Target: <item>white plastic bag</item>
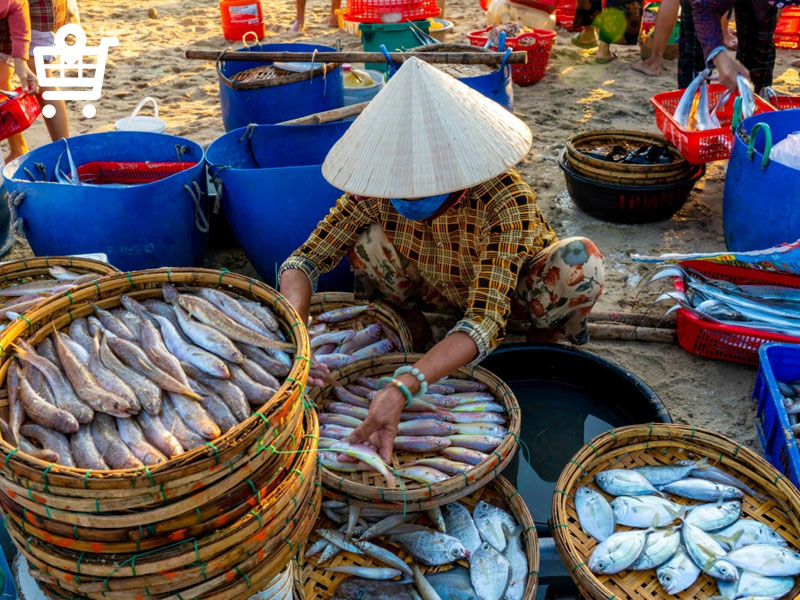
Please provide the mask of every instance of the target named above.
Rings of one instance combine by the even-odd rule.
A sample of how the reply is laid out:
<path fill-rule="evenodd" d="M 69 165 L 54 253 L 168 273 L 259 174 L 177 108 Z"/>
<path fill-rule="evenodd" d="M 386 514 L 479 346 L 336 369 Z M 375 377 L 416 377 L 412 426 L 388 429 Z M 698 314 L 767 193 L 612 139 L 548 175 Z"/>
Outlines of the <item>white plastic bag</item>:
<path fill-rule="evenodd" d="M 792 168 L 800 170 L 800 132 L 795 132 L 790 135 L 773 146 L 769 156 L 770 159 Z"/>

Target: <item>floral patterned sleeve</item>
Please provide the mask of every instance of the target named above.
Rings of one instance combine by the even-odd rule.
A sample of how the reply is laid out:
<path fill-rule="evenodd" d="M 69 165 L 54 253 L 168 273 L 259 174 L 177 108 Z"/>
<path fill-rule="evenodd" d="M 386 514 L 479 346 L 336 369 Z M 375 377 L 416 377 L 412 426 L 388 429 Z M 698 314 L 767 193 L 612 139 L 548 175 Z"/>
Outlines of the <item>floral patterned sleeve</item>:
<path fill-rule="evenodd" d="M 377 217 L 373 215 L 371 199 L 357 199 L 349 194 L 344 194 L 324 219 L 320 221 L 305 243 L 284 262 L 280 269 L 280 273 L 290 269 L 297 269 L 303 271 L 311 281 L 312 289 L 316 291 L 319 276 L 330 271 L 337 266 L 348 250 L 354 245 L 363 229 L 372 223 L 377 222 Z"/>

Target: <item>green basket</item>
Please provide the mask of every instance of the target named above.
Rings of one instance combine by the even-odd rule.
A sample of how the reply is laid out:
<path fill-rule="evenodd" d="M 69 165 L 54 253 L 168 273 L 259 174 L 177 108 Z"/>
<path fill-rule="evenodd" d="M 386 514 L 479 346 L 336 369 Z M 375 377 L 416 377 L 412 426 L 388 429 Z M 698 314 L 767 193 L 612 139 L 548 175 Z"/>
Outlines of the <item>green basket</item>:
<path fill-rule="evenodd" d="M 424 32 L 428 32 L 430 24 L 428 20 L 391 24 L 360 23 L 362 45 L 365 52 L 380 52 L 380 46 L 384 45 L 389 52 L 404 51 L 417 47 L 425 43 L 413 28 L 412 24 Z M 365 63 L 366 68 L 385 72 L 389 69 L 387 63 Z"/>

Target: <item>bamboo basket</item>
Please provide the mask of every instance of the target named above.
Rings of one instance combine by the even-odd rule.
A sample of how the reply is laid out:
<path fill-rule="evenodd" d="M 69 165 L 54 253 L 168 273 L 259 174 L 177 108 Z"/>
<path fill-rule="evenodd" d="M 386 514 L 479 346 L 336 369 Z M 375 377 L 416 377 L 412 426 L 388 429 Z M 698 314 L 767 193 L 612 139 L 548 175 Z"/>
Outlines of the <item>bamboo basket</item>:
<path fill-rule="evenodd" d="M 511 460 L 517 448 L 520 428 L 520 408 L 515 396 L 509 387 L 492 373 L 479 367 L 465 368 L 454 372 L 452 377 L 470 379 L 485 383 L 498 402 L 505 406 L 508 433 L 501 443 L 485 461 L 468 469 L 465 474 L 450 477 L 443 481 L 429 485 L 406 481 L 401 481 L 398 487 L 387 487 L 387 482 L 380 474 L 366 471 L 351 473 L 339 473 L 321 467 L 321 478 L 326 496 L 339 498 L 354 504 L 368 505 L 391 513 L 435 507 L 461 498 L 484 486 L 494 479 Z M 379 377 L 390 375 L 401 365 L 413 363 L 422 356 L 414 354 L 393 354 L 359 361 L 331 371 L 341 385 L 353 384 L 361 376 Z M 394 452 L 391 467 L 396 468 L 424 457 L 435 457 L 437 453 Z M 310 395 L 320 411 L 327 403 L 336 400 L 331 385 L 311 391 Z"/>
<path fill-rule="evenodd" d="M 577 453 L 562 471 L 553 496 L 551 524 L 557 549 L 572 578 L 586 598 L 605 600 L 609 598 L 678 598 L 682 600 L 704 600 L 718 594 L 715 581 L 703 573 L 692 587 L 676 596 L 669 596 L 659 584 L 655 570 L 641 571 L 626 571 L 612 576 L 594 575 L 587 567 L 588 559 L 597 542 L 580 529 L 575 510 L 574 497 L 577 486 L 588 484 L 597 472 L 612 468 L 625 468 L 647 465 L 671 464 L 679 460 L 708 458 L 710 463 L 736 477 L 767 498 L 763 504 L 747 494 L 742 502 L 742 517 L 761 521 L 777 531 L 796 549 L 800 548 L 800 492 L 780 473 L 753 451 L 718 433 L 689 426 L 666 424 L 651 424 L 623 427 L 599 435 Z M 793 590 L 786 598 L 796 598 L 800 592 L 800 579 Z M 671 496 L 675 502 L 691 503 Z"/>
<path fill-rule="evenodd" d="M 589 177 L 613 183 L 629 185 L 657 185 L 681 180 L 690 176 L 693 168 L 668 141 L 665 137 L 657 134 L 624 130 L 600 130 L 573 135 L 567 140 L 565 156 L 571 167 L 577 172 Z M 594 158 L 585 154 L 586 150 L 599 145 L 632 145 L 634 144 L 663 144 L 669 147 L 673 160 L 670 164 L 642 165 L 617 163 Z"/>
<path fill-rule="evenodd" d="M 460 500 L 466 506 L 472 511 L 479 501 L 483 500 L 509 511 L 523 528 L 522 545 L 527 557 L 529 574 L 523 600 L 534 600 L 538 585 L 539 554 L 538 541 L 535 525 L 527 507 L 519 494 L 509 481 L 500 476 L 492 482 Z M 302 584 L 306 600 L 327 600 L 336 596 L 335 592 L 338 584 L 348 576 L 344 574 L 327 571 L 325 566 L 384 566 L 368 556 L 343 552 L 323 566 L 317 565 L 319 555 L 311 558 L 304 564 L 302 572 Z M 392 542 L 380 543 L 397 554 L 402 559 L 408 562 L 414 562 L 399 544 Z M 449 570 L 450 566 L 431 567 L 420 565 L 421 570 L 426 574 Z M 317 527 L 335 529 L 339 526 L 323 516 Z M 430 525 L 425 516 L 415 521 Z M 468 568 L 468 561 L 460 561 L 456 563 Z"/>
<path fill-rule="evenodd" d="M 0 480 L 0 501 L 6 529 L 44 587 L 55 597 L 117 598 L 124 600 L 159 598 L 177 591 L 189 598 L 247 598 L 284 568 L 304 542 L 317 516 L 320 492 L 316 464 L 318 429 L 316 413 L 308 408 L 303 395 L 310 351 L 306 327 L 297 327 L 300 318 L 286 300 L 260 282 L 222 271 L 191 269 L 163 269 L 110 276 L 49 299 L 9 326 L 0 338 L 0 381 L 4 380 L 12 354 L 4 351 L 20 336 L 35 344 L 55 329 L 93 311 L 92 302 L 105 309 L 119 305 L 121 293 L 140 300 L 160 296 L 162 283 L 215 287 L 267 304 L 274 310 L 286 335 L 296 347 L 295 363 L 279 390 L 251 417 L 216 440 L 159 465 L 143 469 L 92 471 L 49 464 L 22 453 L 0 440 L 4 460 Z M 7 399 L 2 398 L 0 413 L 7 413 Z"/>
<path fill-rule="evenodd" d="M 413 352 L 413 343 L 410 330 L 394 309 L 384 302 L 378 300 L 369 302 L 356 299 L 354 294 L 343 292 L 325 292 L 312 295 L 310 306 L 310 313 L 313 317 L 330 310 L 352 306 L 368 305 L 374 309 L 360 314 L 356 318 L 341 322 L 328 325 L 329 330 L 352 329 L 358 331 L 365 328 L 374 323 L 380 323 L 386 336 L 394 342 L 398 352 Z"/>

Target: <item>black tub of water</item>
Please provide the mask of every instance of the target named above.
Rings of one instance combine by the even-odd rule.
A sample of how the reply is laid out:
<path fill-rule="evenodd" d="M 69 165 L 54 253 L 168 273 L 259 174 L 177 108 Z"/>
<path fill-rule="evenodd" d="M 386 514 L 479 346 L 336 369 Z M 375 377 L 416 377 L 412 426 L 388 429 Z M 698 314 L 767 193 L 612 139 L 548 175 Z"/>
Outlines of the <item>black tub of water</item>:
<path fill-rule="evenodd" d="M 620 426 L 652 422 L 672 422 L 670 415 L 656 394 L 636 376 L 600 356 L 568 347 L 548 344 L 512 344 L 499 348 L 480 364 L 505 381 L 513 391 L 521 408 L 521 439 L 528 451 L 521 448 L 503 474 L 516 486 L 533 516 L 542 545 L 542 568 L 539 598 L 567 598 L 576 596 L 572 582 L 554 557 L 552 566 L 547 559 L 550 533 L 547 526 L 555 484 L 563 468 L 577 451 L 598 434 Z"/>

